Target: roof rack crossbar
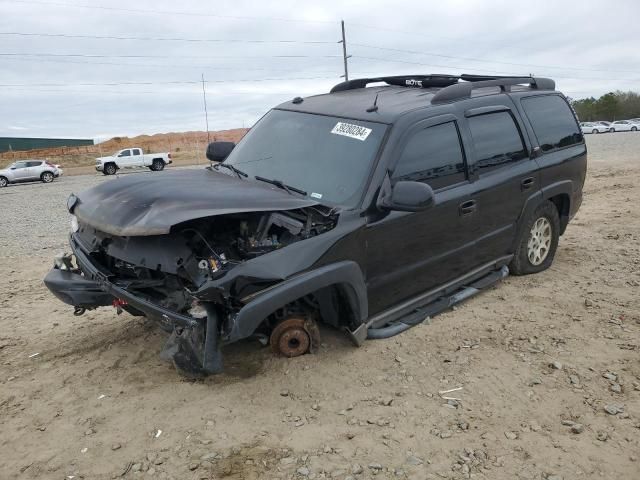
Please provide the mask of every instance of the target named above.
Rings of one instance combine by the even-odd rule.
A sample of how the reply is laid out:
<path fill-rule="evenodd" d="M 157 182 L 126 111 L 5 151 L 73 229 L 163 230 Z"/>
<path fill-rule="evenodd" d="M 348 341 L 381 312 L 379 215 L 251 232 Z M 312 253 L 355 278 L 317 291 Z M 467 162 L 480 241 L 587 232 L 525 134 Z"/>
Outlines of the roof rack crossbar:
<path fill-rule="evenodd" d="M 533 88 L 543 90 L 555 90 L 555 83 L 552 79 L 532 77 L 496 77 L 473 75 L 461 75 L 461 79 L 466 81 L 448 86 L 437 92 L 431 101 L 432 104 L 443 103 L 459 99 L 471 97 L 472 91 L 476 89 L 490 87 L 499 87 L 502 92 L 510 91 L 510 87 L 514 85 L 524 84 L 528 84 Z"/>
<path fill-rule="evenodd" d="M 389 85 L 422 88 L 445 87 L 453 85 L 459 81 L 460 77 L 458 76 L 442 74 L 433 74 L 429 75 L 415 75 L 393 76 L 355 79 L 343 82 L 336 85 L 329 91 L 332 93 L 355 89 L 364 88 L 371 83 L 383 82 Z"/>

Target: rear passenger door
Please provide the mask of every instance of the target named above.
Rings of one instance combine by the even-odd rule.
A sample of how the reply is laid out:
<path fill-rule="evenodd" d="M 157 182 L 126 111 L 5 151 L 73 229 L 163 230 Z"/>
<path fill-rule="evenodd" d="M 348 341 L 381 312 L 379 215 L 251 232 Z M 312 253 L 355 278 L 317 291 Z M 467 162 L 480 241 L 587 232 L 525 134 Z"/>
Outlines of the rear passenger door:
<path fill-rule="evenodd" d="M 365 232 L 367 249 L 366 262 L 370 313 L 373 314 L 463 274 L 471 268 L 473 245 L 472 216 L 462 215 L 461 207 L 468 198 L 469 186 L 465 155 L 461 142 L 457 119 L 454 115 L 448 114 L 417 123 L 405 134 L 394 157 L 398 159 L 396 164 L 391 166 L 390 176 L 392 185 L 401 180 L 423 181 L 431 186 L 435 194 L 435 204 L 430 208 L 417 212 L 389 212 L 383 218 L 371 220 Z"/>
<path fill-rule="evenodd" d="M 472 158 L 470 165 L 474 181 L 471 199 L 476 210 L 475 222 L 476 242 L 475 256 L 478 264 L 484 264 L 511 253 L 517 229 L 517 222 L 527 198 L 539 190 L 539 176 L 536 162 L 530 159 L 529 148 L 525 141 L 524 128 L 516 112 L 510 107 L 514 104 L 504 96 L 502 101 L 488 97 L 485 102 L 494 104 L 467 110 L 465 115 L 472 145 Z"/>
<path fill-rule="evenodd" d="M 29 161 L 28 163 L 27 161 L 28 171 L 28 177 L 31 179 L 39 179 L 40 176 L 44 170 L 42 167 L 42 161 Z"/>
<path fill-rule="evenodd" d="M 143 157 L 141 149 L 136 148 L 132 149 L 131 165 L 134 166 L 144 166 L 144 157 Z"/>

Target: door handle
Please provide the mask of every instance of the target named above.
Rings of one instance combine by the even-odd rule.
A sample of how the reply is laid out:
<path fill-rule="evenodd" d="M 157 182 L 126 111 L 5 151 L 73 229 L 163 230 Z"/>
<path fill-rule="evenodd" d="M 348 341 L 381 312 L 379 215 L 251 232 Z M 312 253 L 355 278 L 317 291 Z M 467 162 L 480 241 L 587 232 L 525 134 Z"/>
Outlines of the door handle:
<path fill-rule="evenodd" d="M 521 189 L 524 190 L 531 188 L 535 183 L 535 179 L 532 177 L 527 177 L 521 181 Z"/>
<path fill-rule="evenodd" d="M 473 214 L 476 210 L 476 201 L 474 200 L 470 200 L 464 202 L 459 205 L 459 212 L 460 216 L 467 216 Z"/>

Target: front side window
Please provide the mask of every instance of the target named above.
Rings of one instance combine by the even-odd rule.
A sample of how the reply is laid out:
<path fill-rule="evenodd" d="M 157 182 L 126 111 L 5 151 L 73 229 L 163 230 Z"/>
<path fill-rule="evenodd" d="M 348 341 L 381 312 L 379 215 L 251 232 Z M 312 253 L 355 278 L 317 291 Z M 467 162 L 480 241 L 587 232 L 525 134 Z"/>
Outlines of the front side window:
<path fill-rule="evenodd" d="M 27 162 L 21 161 L 23 162 L 17 162 L 13 164 L 13 167 L 16 169 L 22 169 L 27 168 Z"/>
<path fill-rule="evenodd" d="M 428 127 L 414 134 L 408 141 L 403 150 L 392 177 L 393 181 L 404 180 L 418 181 L 426 183 L 435 190 L 449 186 L 466 180 L 466 170 L 464 156 L 455 122 L 449 122 L 438 125 Z"/>
<path fill-rule="evenodd" d="M 473 140 L 476 156 L 476 165 L 481 175 L 501 167 L 509 163 L 525 159 L 528 155 L 520 133 L 510 112 L 503 111 L 475 116 L 469 118 L 469 126 Z"/>
<path fill-rule="evenodd" d="M 582 143 L 583 136 L 576 122 L 574 115 L 566 101 L 558 95 L 546 95 L 522 98 L 522 105 L 537 138 L 542 151 L 547 152 L 577 144 Z"/>
<path fill-rule="evenodd" d="M 288 185 L 305 191 L 310 198 L 331 204 L 348 207 L 355 206 L 360 199 L 367 182 L 387 127 L 385 124 L 313 114 L 281 110 L 272 110 L 259 121 L 233 150 L 224 162 L 248 174 L 250 182 L 257 176 L 273 180 L 279 180 Z M 235 175 L 232 171 L 220 169 L 221 172 Z"/>
<path fill-rule="evenodd" d="M 120 153 L 119 157 L 126 157 L 131 156 L 131 154 L 130 150 L 125 150 Z"/>

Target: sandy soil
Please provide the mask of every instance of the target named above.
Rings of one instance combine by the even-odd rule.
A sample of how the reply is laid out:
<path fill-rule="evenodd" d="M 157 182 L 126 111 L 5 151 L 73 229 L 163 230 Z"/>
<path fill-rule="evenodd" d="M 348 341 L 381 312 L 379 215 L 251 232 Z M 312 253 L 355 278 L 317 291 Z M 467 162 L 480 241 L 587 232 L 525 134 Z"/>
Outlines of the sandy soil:
<path fill-rule="evenodd" d="M 0 264 L 0 478 L 51 479 L 167 478 L 182 479 L 328 478 L 491 479 L 640 479 L 640 154 L 640 135 L 614 134 L 589 137 L 591 160 L 583 207 L 562 238 L 553 268 L 536 276 L 510 277 L 492 290 L 393 339 L 368 342 L 357 350 L 340 333 L 324 330 L 321 352 L 291 360 L 273 357 L 269 350 L 249 341 L 226 350 L 227 373 L 204 381 L 186 381 L 157 357 L 165 336 L 150 323 L 104 309 L 78 317 L 48 294 L 41 280 L 50 266 L 53 250 L 36 250 L 35 256 L 18 255 Z M 2 198 L 5 210 L 21 200 L 15 192 Z M 438 392 L 462 386 L 448 395 L 460 400 L 444 400 Z M 33 241 L 27 232 L 21 242 Z"/>

